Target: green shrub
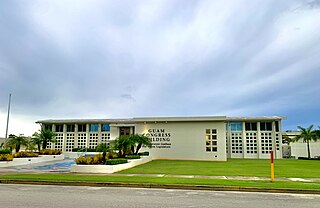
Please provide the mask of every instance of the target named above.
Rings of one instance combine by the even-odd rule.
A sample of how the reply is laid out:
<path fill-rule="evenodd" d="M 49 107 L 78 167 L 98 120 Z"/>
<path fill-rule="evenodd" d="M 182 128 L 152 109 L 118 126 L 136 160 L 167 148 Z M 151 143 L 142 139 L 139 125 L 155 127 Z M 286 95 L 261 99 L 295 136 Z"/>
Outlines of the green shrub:
<path fill-rule="evenodd" d="M 0 152 L 0 154 L 11 154 L 11 151 L 8 149 L 1 149 Z"/>
<path fill-rule="evenodd" d="M 97 152 L 96 149 L 92 148 L 74 148 L 73 147 L 72 152 Z"/>
<path fill-rule="evenodd" d="M 34 157 L 38 157 L 39 155 L 39 154 L 34 152 L 30 152 L 22 151 L 23 152 L 18 152 L 14 154 L 13 155 L 14 158 L 23 158 Z"/>
<path fill-rule="evenodd" d="M 62 153 L 62 151 L 60 150 L 54 150 L 48 149 L 44 149 L 40 151 L 40 155 L 61 155 Z"/>
<path fill-rule="evenodd" d="M 140 152 L 142 153 L 138 153 L 138 155 L 143 156 L 149 156 L 149 152 Z"/>
<path fill-rule="evenodd" d="M 90 158 L 92 158 L 91 161 L 92 159 L 91 164 L 102 164 L 103 162 L 102 158 L 103 160 L 103 158 L 102 154 L 98 154 L 96 155 Z"/>
<path fill-rule="evenodd" d="M 117 153 L 113 151 L 109 151 L 106 156 L 106 159 L 113 159 L 118 158 L 118 154 Z"/>
<path fill-rule="evenodd" d="M 97 154 L 97 155 L 89 157 L 85 157 L 83 156 L 76 159 L 75 160 L 76 164 L 89 165 L 94 165 L 103 164 L 102 159 L 103 156 L 101 154 Z"/>
<path fill-rule="evenodd" d="M 82 157 L 84 156 L 80 157 L 76 159 L 75 160 L 76 164 L 81 165 L 90 165 L 91 163 L 92 158 L 90 157 Z"/>
<path fill-rule="evenodd" d="M 12 161 L 13 160 L 13 156 L 10 154 L 0 154 L 0 161 Z"/>
<path fill-rule="evenodd" d="M 128 162 L 126 158 L 119 158 L 115 159 L 110 159 L 106 161 L 106 165 L 114 165 L 126 163 Z"/>
<path fill-rule="evenodd" d="M 140 155 L 127 155 L 126 158 L 129 159 L 140 159 Z"/>

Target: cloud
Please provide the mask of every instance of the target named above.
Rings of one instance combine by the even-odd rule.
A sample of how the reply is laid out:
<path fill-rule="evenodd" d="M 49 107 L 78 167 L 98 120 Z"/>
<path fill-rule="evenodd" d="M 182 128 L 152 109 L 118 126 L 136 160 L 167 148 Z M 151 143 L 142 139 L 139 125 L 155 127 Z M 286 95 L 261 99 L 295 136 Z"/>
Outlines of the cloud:
<path fill-rule="evenodd" d="M 12 92 L 12 116 L 32 123 L 39 118 L 96 118 L 142 116 L 213 115 L 283 115 L 289 117 L 285 124 L 290 128 L 300 120 L 306 123 L 316 122 L 319 111 L 319 78 L 320 24 L 319 1 L 295 0 L 278 1 L 274 0 L 258 1 L 237 0 L 233 1 L 162 1 L 136 1 L 134 5 L 129 1 L 89 1 L 79 0 L 75 6 L 74 1 L 0 1 L 0 104 L 1 120 L 5 121 L 8 95 Z M 314 109 L 314 113 L 309 113 L 309 109 Z"/>

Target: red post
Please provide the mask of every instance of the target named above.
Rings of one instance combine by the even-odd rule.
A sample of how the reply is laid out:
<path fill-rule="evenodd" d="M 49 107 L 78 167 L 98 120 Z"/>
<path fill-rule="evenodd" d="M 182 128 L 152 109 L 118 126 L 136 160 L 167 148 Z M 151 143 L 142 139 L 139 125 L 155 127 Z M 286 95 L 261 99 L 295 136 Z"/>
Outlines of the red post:
<path fill-rule="evenodd" d="M 274 153 L 271 149 L 270 154 L 271 169 L 271 181 L 274 182 Z"/>

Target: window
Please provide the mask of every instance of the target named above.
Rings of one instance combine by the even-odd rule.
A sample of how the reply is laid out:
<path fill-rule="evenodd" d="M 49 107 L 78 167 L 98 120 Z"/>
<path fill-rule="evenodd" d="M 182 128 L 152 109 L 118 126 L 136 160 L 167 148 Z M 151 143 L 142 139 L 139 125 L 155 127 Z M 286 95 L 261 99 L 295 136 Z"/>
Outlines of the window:
<path fill-rule="evenodd" d="M 262 154 L 267 154 L 271 153 L 269 151 L 273 149 L 272 146 L 272 133 L 264 132 L 266 133 L 261 133 L 261 146 Z"/>
<path fill-rule="evenodd" d="M 245 130 L 248 131 L 257 131 L 257 123 L 255 122 L 246 122 L 245 125 Z"/>
<path fill-rule="evenodd" d="M 110 130 L 110 125 L 108 124 L 101 124 L 101 131 L 104 132 L 109 132 Z"/>
<path fill-rule="evenodd" d="M 90 124 L 90 132 L 98 132 L 98 124 Z"/>
<path fill-rule="evenodd" d="M 236 154 L 242 154 L 243 152 L 242 136 L 242 132 L 232 132 L 231 135 L 231 146 L 232 148 L 231 153 Z"/>
<path fill-rule="evenodd" d="M 44 124 L 44 129 L 47 130 L 51 130 L 52 132 L 52 125 L 50 124 Z"/>
<path fill-rule="evenodd" d="M 75 125 L 73 124 L 68 124 L 67 127 L 67 132 L 74 132 L 75 128 Z"/>
<path fill-rule="evenodd" d="M 78 132 L 86 132 L 86 124 L 78 124 Z"/>
<path fill-rule="evenodd" d="M 230 126 L 231 131 L 242 131 L 242 122 L 232 122 L 231 121 Z"/>
<path fill-rule="evenodd" d="M 272 122 L 260 122 L 260 130 L 263 131 L 272 131 Z"/>
<path fill-rule="evenodd" d="M 63 125 L 61 124 L 57 125 L 56 126 L 56 132 L 63 132 Z"/>
<path fill-rule="evenodd" d="M 205 134 L 206 150 L 208 152 L 217 152 L 217 130 L 215 129 L 207 129 L 205 130 L 206 136 Z"/>
<path fill-rule="evenodd" d="M 247 154 L 257 154 L 257 134 L 255 133 L 246 133 L 246 150 Z"/>
<path fill-rule="evenodd" d="M 278 132 L 279 132 L 279 121 L 275 121 L 275 131 Z"/>

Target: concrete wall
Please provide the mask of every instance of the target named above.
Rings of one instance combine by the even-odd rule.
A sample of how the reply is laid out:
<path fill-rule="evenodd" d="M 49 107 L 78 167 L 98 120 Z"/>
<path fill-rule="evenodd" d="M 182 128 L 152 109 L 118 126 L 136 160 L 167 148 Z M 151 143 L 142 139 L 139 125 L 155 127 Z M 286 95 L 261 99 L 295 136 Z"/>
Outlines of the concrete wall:
<path fill-rule="evenodd" d="M 142 157 L 139 159 L 132 160 L 128 160 L 128 163 L 115 165 L 72 165 L 71 168 L 70 172 L 77 173 L 112 173 L 117 172 L 134 167 L 152 161 L 152 157 L 148 156 L 146 157 Z"/>
<path fill-rule="evenodd" d="M 150 130 L 156 130 L 161 129 L 165 131 L 163 133 L 165 138 L 169 138 L 169 141 L 160 142 L 156 140 L 162 136 L 153 138 L 153 143 L 154 147 L 148 150 L 153 159 L 169 159 L 192 160 L 209 160 L 226 161 L 226 137 L 225 122 L 166 122 L 168 123 L 162 122 L 164 123 L 142 123 L 136 124 L 136 133 L 141 134 L 148 134 Z M 217 129 L 217 139 L 218 147 L 217 152 L 206 152 L 206 129 Z M 166 137 L 167 134 L 170 134 L 170 137 Z"/>
<path fill-rule="evenodd" d="M 62 160 L 64 159 L 64 155 L 63 154 L 61 155 L 40 155 L 39 157 L 21 158 L 13 158 L 13 161 L 0 161 L 0 167 L 8 167 L 24 165 L 32 164 L 36 163 L 53 161 Z"/>
<path fill-rule="evenodd" d="M 307 149 L 307 143 L 299 142 L 293 142 L 295 143 L 290 143 L 291 149 L 291 156 L 295 156 L 296 158 L 301 157 L 306 157 L 308 156 Z M 311 141 L 310 144 L 310 151 L 311 157 L 320 156 L 320 144 L 319 140 L 318 142 Z"/>

